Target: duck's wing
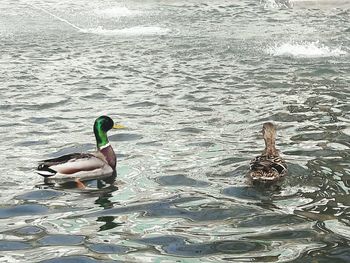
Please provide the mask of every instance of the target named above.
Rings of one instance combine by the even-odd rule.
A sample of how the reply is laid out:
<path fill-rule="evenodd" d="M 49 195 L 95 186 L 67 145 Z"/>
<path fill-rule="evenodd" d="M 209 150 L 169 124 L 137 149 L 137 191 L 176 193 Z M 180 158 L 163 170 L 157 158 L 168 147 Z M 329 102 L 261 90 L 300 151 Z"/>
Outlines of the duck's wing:
<path fill-rule="evenodd" d="M 37 173 L 45 177 L 50 177 L 51 179 L 58 178 L 64 178 L 68 181 L 70 179 L 79 178 L 86 179 L 107 174 L 111 174 L 113 170 L 106 162 L 101 154 L 95 153 L 73 153 L 56 158 L 44 160 L 40 162 L 37 169 Z"/>
<path fill-rule="evenodd" d="M 254 180 L 275 180 L 280 178 L 286 175 L 287 171 L 287 166 L 284 160 L 278 156 L 267 156 L 261 155 L 263 156 L 258 156 L 251 161 L 250 166 L 250 177 Z"/>

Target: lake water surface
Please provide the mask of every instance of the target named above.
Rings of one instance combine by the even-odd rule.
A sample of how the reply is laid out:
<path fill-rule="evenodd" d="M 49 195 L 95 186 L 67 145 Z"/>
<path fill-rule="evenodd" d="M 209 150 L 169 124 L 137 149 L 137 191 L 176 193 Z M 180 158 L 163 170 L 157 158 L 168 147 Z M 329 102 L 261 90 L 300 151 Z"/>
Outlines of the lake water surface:
<path fill-rule="evenodd" d="M 99 1 L 67 0 L 2 0 L 0 4 L 0 107 L 1 111 L 0 178 L 0 262 L 333 262 L 350 262 L 350 27 L 350 2 L 345 0 L 314 1 L 202 0 Z M 118 153 L 118 175 L 115 182 L 92 181 L 83 189 L 45 185 L 42 178 L 34 172 L 39 160 L 67 153 L 94 150 L 95 144 L 92 127 L 95 118 L 104 113 L 129 129 L 110 133 L 110 141 Z M 290 172 L 280 189 L 257 189 L 248 184 L 245 177 L 250 159 L 259 154 L 264 147 L 260 132 L 264 121 L 274 121 L 278 127 L 278 147 L 287 161 Z"/>

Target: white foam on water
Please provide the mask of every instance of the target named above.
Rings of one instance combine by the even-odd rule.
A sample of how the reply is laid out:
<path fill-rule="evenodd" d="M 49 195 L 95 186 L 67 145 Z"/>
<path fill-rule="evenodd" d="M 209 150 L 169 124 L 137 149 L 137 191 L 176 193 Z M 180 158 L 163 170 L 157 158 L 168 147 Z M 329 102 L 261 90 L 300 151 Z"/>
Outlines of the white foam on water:
<path fill-rule="evenodd" d="M 269 9 L 272 8 L 272 9 L 279 8 L 291 8 L 293 6 L 291 1 L 289 0 L 260 0 L 260 2 L 264 7 L 265 8 Z"/>
<path fill-rule="evenodd" d="M 330 57 L 335 57 L 347 55 L 347 52 L 340 47 L 334 47 L 334 48 L 326 46 L 322 44 L 317 41 L 313 42 L 299 42 L 301 43 L 290 42 L 281 44 L 277 44 L 267 49 L 267 53 L 273 56 L 285 56 L 305 58 Z"/>
<path fill-rule="evenodd" d="M 82 29 L 81 32 L 86 33 L 102 35 L 109 36 L 115 36 L 119 35 L 128 36 L 140 36 L 159 35 L 163 35 L 167 34 L 170 30 L 169 29 L 156 26 L 138 26 L 134 27 L 121 29 L 105 29 L 101 27 L 86 29 Z"/>
<path fill-rule="evenodd" d="M 95 8 L 94 13 L 101 17 L 111 18 L 118 17 L 131 16 L 140 14 L 142 12 L 135 10 L 131 10 L 126 7 L 122 7 L 114 7 L 103 9 L 96 9 Z"/>

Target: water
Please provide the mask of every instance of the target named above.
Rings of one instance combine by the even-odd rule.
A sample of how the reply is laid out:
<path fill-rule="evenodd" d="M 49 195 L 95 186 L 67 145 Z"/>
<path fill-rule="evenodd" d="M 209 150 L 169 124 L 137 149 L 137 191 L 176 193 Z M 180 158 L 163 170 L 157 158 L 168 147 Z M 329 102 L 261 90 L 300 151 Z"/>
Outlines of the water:
<path fill-rule="evenodd" d="M 0 262 L 310 262 L 350 262 L 350 174 L 349 157 L 350 119 L 349 115 L 350 55 L 350 5 L 348 1 L 180 1 L 57 1 L 21 1 L 3 0 L 0 5 L 1 121 Z M 95 145 L 92 129 L 93 119 L 102 114 L 108 114 L 129 129 L 110 134 L 111 143 L 118 153 L 118 177 L 113 184 L 93 181 L 84 189 L 44 185 L 42 178 L 34 172 L 38 160 L 71 152 L 93 150 Z M 278 124 L 278 146 L 288 162 L 290 174 L 280 189 L 260 189 L 251 187 L 245 180 L 249 160 L 262 151 L 261 125 L 268 119 Z"/>

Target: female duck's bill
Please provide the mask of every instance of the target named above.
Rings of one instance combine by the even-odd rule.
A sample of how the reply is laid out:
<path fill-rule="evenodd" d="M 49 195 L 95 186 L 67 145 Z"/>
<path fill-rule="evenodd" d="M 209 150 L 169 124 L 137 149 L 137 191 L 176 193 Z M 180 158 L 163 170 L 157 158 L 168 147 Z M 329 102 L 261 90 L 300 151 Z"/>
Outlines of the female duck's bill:
<path fill-rule="evenodd" d="M 116 156 L 114 151 L 108 140 L 107 132 L 112 129 L 120 129 L 125 127 L 119 124 L 115 124 L 111 118 L 107 116 L 101 116 L 96 119 L 93 128 L 97 146 L 97 151 L 89 153 L 75 153 L 66 155 L 56 158 L 41 161 L 37 169 L 37 173 L 47 178 L 50 182 L 63 183 L 75 181 L 85 180 L 100 179 L 108 177 L 115 174 L 116 166 Z"/>
<path fill-rule="evenodd" d="M 269 122 L 263 124 L 263 129 L 262 131 L 265 143 L 265 148 L 261 155 L 254 158 L 250 163 L 250 169 L 249 176 L 250 180 L 254 183 L 274 183 L 280 181 L 287 173 L 287 166 L 284 160 L 280 157 L 279 150 L 275 148 L 276 132 L 276 128 L 274 124 Z"/>

